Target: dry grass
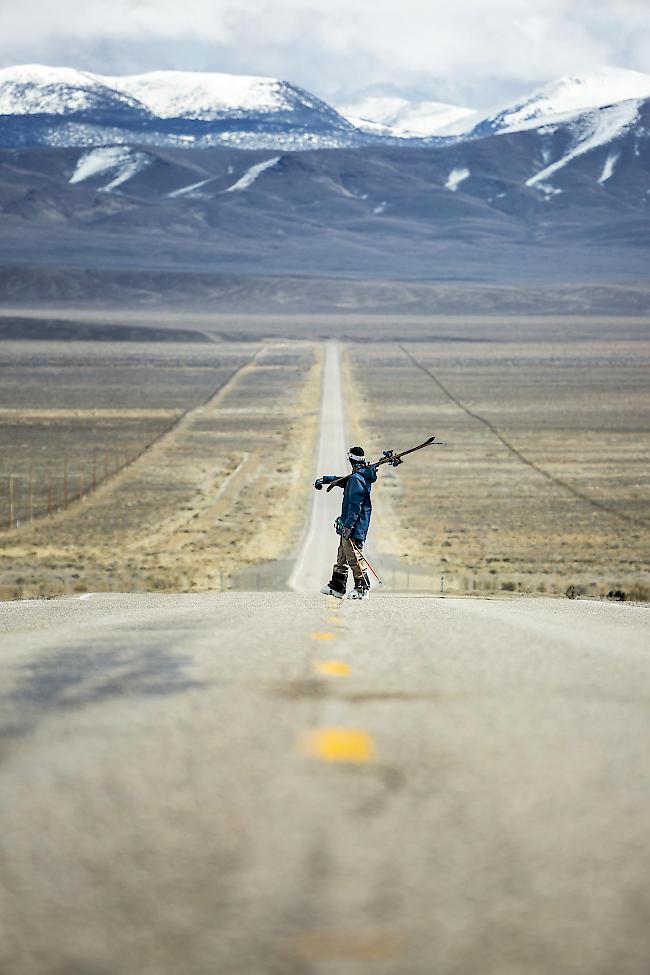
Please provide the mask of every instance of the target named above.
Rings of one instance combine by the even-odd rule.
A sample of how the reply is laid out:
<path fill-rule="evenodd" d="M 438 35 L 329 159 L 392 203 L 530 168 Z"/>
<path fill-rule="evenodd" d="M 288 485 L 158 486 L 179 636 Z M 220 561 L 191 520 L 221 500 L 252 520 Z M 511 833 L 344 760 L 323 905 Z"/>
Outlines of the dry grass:
<path fill-rule="evenodd" d="M 570 584 L 585 596 L 621 589 L 632 598 L 648 599 L 650 576 L 647 539 L 650 520 L 650 402 L 646 386 L 650 347 L 646 324 L 615 321 L 586 319 L 561 326 L 558 321 L 393 319 L 340 321 L 342 335 L 353 323 L 358 341 L 346 345 L 348 431 L 371 451 L 408 446 L 432 432 L 450 441 L 450 447 L 423 451 L 398 470 L 383 473 L 376 495 L 374 541 L 379 543 L 390 583 L 392 568 L 411 567 L 410 586 L 438 590 L 443 572 L 447 592 L 564 593 Z M 1 474 L 36 472 L 41 480 L 35 507 L 46 505 L 47 472 L 58 465 L 57 490 L 62 493 L 62 455 L 67 452 L 71 494 L 83 471 L 88 484 L 94 450 L 98 478 L 104 475 L 104 448 L 108 449 L 109 482 L 64 513 L 0 536 L 0 594 L 5 597 L 102 589 L 158 590 L 220 588 L 241 569 L 288 556 L 299 536 L 305 512 L 318 415 L 321 345 L 296 339 L 180 345 L 168 343 L 3 343 L 5 375 L 0 401 Z M 25 520 L 25 499 L 15 481 L 17 516 Z M 110 461 L 140 457 L 115 476 Z M 404 330 L 406 342 L 383 341 Z M 282 327 L 289 333 L 298 326 L 287 318 Z M 278 321 L 262 319 L 264 325 L 279 331 Z M 412 341 L 414 329 L 428 341 Z M 382 341 L 367 341 L 374 331 Z"/>
<path fill-rule="evenodd" d="M 650 347 L 647 342 L 618 342 L 591 340 L 524 344 L 507 342 L 368 345 L 348 347 L 349 383 L 357 398 L 350 413 L 359 420 L 356 435 L 365 438 L 373 454 L 387 447 L 404 448 L 434 433 L 451 443 L 447 448 L 430 448 L 408 460 L 397 472 L 388 471 L 377 494 L 378 538 L 382 550 L 421 568 L 426 586 L 437 588 L 444 571 L 446 591 L 469 593 L 477 591 L 563 593 L 571 583 L 584 595 L 603 595 L 618 587 L 634 599 L 646 599 L 650 590 L 648 531 L 650 524 L 650 398 L 647 381 Z M 408 357 L 408 352 L 440 382 L 456 401 Z"/>
<path fill-rule="evenodd" d="M 305 343 L 248 345 L 222 349 L 218 364 L 204 360 L 193 396 L 202 404 L 173 416 L 172 425 L 141 456 L 67 509 L 0 536 L 0 594 L 9 597 L 103 590 L 193 590 L 228 587 L 231 576 L 245 566 L 286 556 L 300 535 L 307 499 L 307 468 L 312 456 L 316 425 L 321 353 L 319 347 Z M 51 449 L 60 450 L 68 442 L 69 426 L 66 414 L 59 425 L 48 416 Z M 110 411 L 115 440 L 120 443 L 133 411 L 126 392 L 121 400 L 127 420 L 123 427 L 119 410 Z M 152 378 L 144 397 L 164 399 L 165 392 Z M 203 403 L 208 378 L 216 392 Z M 107 391 L 99 388 L 95 399 L 101 402 Z M 142 447 L 147 427 L 141 425 Z"/>
<path fill-rule="evenodd" d="M 171 427 L 189 409 L 197 407 L 251 357 L 251 344 L 238 345 L 105 342 L 1 342 L 2 384 L 0 388 L 0 527 L 9 525 L 9 477 L 13 478 L 13 524 L 24 523 L 32 516 L 58 509 L 68 499 L 88 490 L 140 454 L 142 450 Z"/>

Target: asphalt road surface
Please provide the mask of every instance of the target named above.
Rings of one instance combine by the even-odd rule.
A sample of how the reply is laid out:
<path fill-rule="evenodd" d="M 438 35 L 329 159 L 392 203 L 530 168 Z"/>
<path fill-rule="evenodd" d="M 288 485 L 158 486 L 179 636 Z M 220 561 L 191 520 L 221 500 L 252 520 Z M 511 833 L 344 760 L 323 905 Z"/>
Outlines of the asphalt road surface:
<path fill-rule="evenodd" d="M 311 592 L 162 595 L 117 594 L 0 604 L 0 973 L 10 975 L 474 975 L 646 975 L 650 970 L 650 611 L 644 607 L 549 599 L 468 599 L 377 593 L 366 603 L 342 602 Z M 332 544 L 331 512 L 322 504 L 306 545 Z M 298 563 L 300 586 L 307 586 L 305 559 Z M 338 368 L 332 351 L 327 369 Z"/>
<path fill-rule="evenodd" d="M 315 592 L 330 579 L 332 566 L 335 559 L 338 540 L 332 526 L 341 509 L 341 490 L 335 487 L 330 493 L 324 489 L 313 492 L 313 500 L 306 534 L 289 580 L 289 588 L 299 592 Z M 321 417 L 316 464 L 315 477 L 327 474 L 346 474 L 349 470 L 344 430 L 343 402 L 338 344 L 328 343 L 326 350 L 322 386 Z"/>

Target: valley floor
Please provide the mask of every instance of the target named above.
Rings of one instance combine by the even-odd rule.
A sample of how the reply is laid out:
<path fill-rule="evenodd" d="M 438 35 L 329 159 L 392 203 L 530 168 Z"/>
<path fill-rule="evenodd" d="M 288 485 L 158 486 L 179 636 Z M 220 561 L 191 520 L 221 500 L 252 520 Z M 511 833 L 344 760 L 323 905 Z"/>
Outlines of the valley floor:
<path fill-rule="evenodd" d="M 601 597 L 620 589 L 631 599 L 646 600 L 650 591 L 650 479 L 649 332 L 644 322 L 499 320 L 327 319 L 298 320 L 300 334 L 344 330 L 338 345 L 342 376 L 335 384 L 322 373 L 328 342 L 283 338 L 277 332 L 295 327 L 293 319 L 232 319 L 230 329 L 244 329 L 247 341 L 223 340 L 226 319 L 161 319 L 160 327 L 196 335 L 194 342 L 136 341 L 4 342 L 0 424 L 0 594 L 5 598 L 104 590 L 283 589 L 299 542 L 316 467 L 339 470 L 348 438 L 364 444 L 371 458 L 388 448 L 403 449 L 435 433 L 450 446 L 424 450 L 395 471 L 383 468 L 374 494 L 375 518 L 369 543 L 390 588 L 463 594 L 478 592 L 564 594 L 570 586 L 580 595 Z M 325 435 L 329 451 L 315 462 L 319 422 L 342 412 L 335 428 Z M 311 563 L 332 563 L 329 551 Z"/>

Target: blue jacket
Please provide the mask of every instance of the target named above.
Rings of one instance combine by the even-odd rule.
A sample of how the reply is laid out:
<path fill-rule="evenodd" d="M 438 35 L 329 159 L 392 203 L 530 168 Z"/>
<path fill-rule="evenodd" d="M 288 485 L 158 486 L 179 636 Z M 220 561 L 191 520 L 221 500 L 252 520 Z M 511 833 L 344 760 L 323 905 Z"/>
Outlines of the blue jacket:
<path fill-rule="evenodd" d="M 343 496 L 341 517 L 344 527 L 352 528 L 351 537 L 360 541 L 365 541 L 369 527 L 372 510 L 371 499 L 371 487 L 377 478 L 377 472 L 376 465 L 369 465 L 358 469 L 349 475 L 343 487 Z M 326 484 L 337 479 L 341 475 L 324 475 L 321 480 Z"/>

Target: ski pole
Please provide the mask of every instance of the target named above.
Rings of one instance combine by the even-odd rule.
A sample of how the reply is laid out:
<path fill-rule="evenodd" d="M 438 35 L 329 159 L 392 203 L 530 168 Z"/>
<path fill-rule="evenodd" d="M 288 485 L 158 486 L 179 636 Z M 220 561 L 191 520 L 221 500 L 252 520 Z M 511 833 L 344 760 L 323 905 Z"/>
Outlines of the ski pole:
<path fill-rule="evenodd" d="M 384 588 L 384 584 L 383 582 L 371 564 L 366 557 L 356 546 L 350 537 L 350 542 L 358 562 L 362 560 L 375 577 L 382 588 Z"/>

